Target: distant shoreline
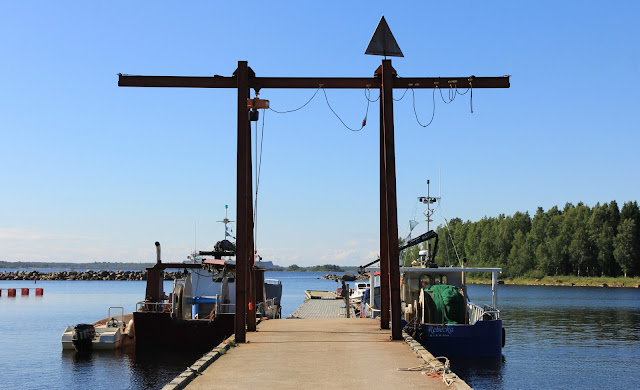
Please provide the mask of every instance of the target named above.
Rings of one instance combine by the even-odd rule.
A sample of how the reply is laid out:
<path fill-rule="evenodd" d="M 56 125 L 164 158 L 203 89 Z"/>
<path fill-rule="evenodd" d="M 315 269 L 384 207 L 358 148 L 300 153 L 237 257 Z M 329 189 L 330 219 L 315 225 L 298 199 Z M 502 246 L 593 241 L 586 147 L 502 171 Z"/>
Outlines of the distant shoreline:
<path fill-rule="evenodd" d="M 621 277 L 589 277 L 567 276 L 544 276 L 546 277 L 536 279 L 524 278 L 512 278 L 499 280 L 499 284 L 512 285 L 545 286 L 558 286 L 581 287 L 617 287 L 640 288 L 640 277 L 629 278 Z M 491 281 L 487 279 L 473 278 L 468 277 L 466 281 L 470 284 L 491 284 Z"/>
<path fill-rule="evenodd" d="M 72 271 L 83 270 L 101 271 L 106 270 L 113 270 L 114 271 L 121 270 L 142 271 L 149 267 L 153 267 L 155 263 L 112 262 L 73 263 L 67 262 L 14 262 L 0 261 L 0 270 L 18 270 L 22 271 L 43 270 L 68 270 Z M 337 272 L 358 272 L 359 266 L 339 266 L 327 264 L 304 267 L 294 265 L 285 267 L 274 265 L 274 268 L 267 270 L 273 272 L 326 272 L 330 273 Z"/>
<path fill-rule="evenodd" d="M 86 271 L 60 270 L 49 272 L 30 269 L 26 270 L 4 269 L 0 268 L 0 281 L 37 280 L 101 280 L 106 281 L 110 280 L 139 281 L 147 279 L 147 270 L 93 270 L 87 269 Z M 566 276 L 547 276 L 539 279 L 531 279 L 523 278 L 499 280 L 498 284 L 513 285 L 544 286 L 603 287 L 613 287 L 640 288 L 640 277 L 629 278 L 619 277 L 588 277 Z M 487 279 L 467 277 L 467 284 L 473 284 L 486 285 L 492 282 Z M 164 272 L 164 280 L 171 280 L 182 275 L 182 271 Z M 278 272 L 289 272 L 287 271 L 274 271 Z"/>

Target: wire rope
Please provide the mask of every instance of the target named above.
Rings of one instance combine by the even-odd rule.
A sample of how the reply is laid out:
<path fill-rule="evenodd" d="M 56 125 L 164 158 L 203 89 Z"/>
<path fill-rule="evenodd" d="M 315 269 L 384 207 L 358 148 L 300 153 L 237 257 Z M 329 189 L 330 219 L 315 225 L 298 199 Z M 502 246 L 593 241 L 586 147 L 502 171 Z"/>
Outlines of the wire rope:
<path fill-rule="evenodd" d="M 433 89 L 432 97 L 433 105 L 432 116 L 430 122 L 425 125 L 422 124 L 419 119 L 418 116 L 416 109 L 415 100 L 416 102 L 415 96 L 415 92 L 413 88 L 412 87 L 413 105 L 414 114 L 418 123 L 421 127 L 425 128 L 432 124 L 433 121 L 435 116 L 435 107 L 436 109 L 435 100 L 435 89 Z"/>
<path fill-rule="evenodd" d="M 297 108 L 289 110 L 283 111 L 277 111 L 270 107 L 269 109 L 274 112 L 277 113 L 282 114 L 294 112 L 299 110 L 303 108 L 309 104 L 315 97 L 318 92 L 323 88 L 319 87 L 314 93 L 308 101 L 301 106 Z"/>
<path fill-rule="evenodd" d="M 396 101 L 400 101 L 404 98 L 406 94 L 409 89 L 410 88 L 407 88 L 399 99 L 395 99 L 395 98 L 392 100 Z M 414 89 L 412 88 L 411 88 L 412 90 Z"/>
<path fill-rule="evenodd" d="M 257 214 L 258 216 L 258 201 L 259 189 L 261 174 L 262 157 L 263 153 L 264 130 L 265 124 L 266 111 L 267 110 L 263 109 L 262 123 L 261 130 L 260 142 L 260 146 L 258 149 L 258 124 L 256 121 L 255 128 L 255 138 L 256 142 L 255 155 L 256 156 L 255 160 L 257 165 L 256 168 L 256 184 L 255 188 L 254 209 L 254 252 L 257 248 L 258 224 Z M 259 154 L 257 153 L 259 148 Z"/>
<path fill-rule="evenodd" d="M 322 88 L 322 90 L 324 94 L 326 102 L 329 108 L 332 112 L 346 128 L 353 132 L 357 132 L 362 130 L 366 125 L 366 120 L 367 120 L 370 103 L 370 102 L 367 98 L 367 105 L 364 119 L 361 127 L 357 129 L 349 127 L 335 111 L 330 105 L 328 97 L 324 88 Z"/>
<path fill-rule="evenodd" d="M 381 95 L 379 94 L 377 98 L 375 100 L 371 100 L 370 97 L 370 95 L 371 93 L 369 88 L 364 89 L 365 97 L 368 101 L 372 103 L 377 101 L 379 100 Z"/>
<path fill-rule="evenodd" d="M 453 247 L 457 258 L 460 265 L 461 265 L 461 263 L 459 255 L 452 236 L 450 230 L 448 222 L 445 217 L 444 219 L 447 229 L 448 233 L 450 237 L 451 241 Z"/>

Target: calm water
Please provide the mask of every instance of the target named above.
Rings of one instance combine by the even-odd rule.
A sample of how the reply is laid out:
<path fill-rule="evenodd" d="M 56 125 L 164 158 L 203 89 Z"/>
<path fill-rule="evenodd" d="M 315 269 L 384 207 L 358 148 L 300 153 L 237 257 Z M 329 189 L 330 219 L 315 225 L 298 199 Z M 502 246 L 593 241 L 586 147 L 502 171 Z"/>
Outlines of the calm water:
<path fill-rule="evenodd" d="M 476 389 L 562 389 L 566 388 L 597 389 L 607 387 L 640 388 L 640 374 L 635 373 L 640 365 L 640 290 L 566 287 L 499 286 L 499 304 L 507 334 L 507 339 L 501 360 L 476 362 L 453 361 L 453 370 Z M 0 281 L 0 288 L 44 287 L 44 297 L 19 297 L 8 299 L 4 290 L 0 302 L 0 388 L 53 389 L 159 389 L 199 357 L 195 355 L 158 352 L 144 353 L 100 352 L 83 358 L 72 352 L 61 352 L 60 335 L 67 325 L 93 321 L 107 316 L 108 306 L 123 306 L 126 312 L 132 312 L 144 294 L 145 282 L 115 281 L 64 281 L 18 282 Z M 304 301 L 304 289 L 335 290 L 335 281 L 317 279 L 322 273 L 267 273 L 267 277 L 279 279 L 283 282 L 283 316 L 289 315 Z M 469 286 L 469 295 L 478 303 L 490 303 L 490 286 Z"/>

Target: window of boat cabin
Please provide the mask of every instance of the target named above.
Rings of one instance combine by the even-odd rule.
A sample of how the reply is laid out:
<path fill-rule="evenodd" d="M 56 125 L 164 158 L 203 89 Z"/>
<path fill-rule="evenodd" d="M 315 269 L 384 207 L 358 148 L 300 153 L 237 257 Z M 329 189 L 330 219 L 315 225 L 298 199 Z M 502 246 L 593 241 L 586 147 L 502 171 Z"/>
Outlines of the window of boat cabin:
<path fill-rule="evenodd" d="M 445 275 L 423 274 L 425 275 L 421 275 L 420 280 L 420 284 L 423 288 L 431 285 L 442 284 L 447 284 L 448 280 L 447 276 Z"/>

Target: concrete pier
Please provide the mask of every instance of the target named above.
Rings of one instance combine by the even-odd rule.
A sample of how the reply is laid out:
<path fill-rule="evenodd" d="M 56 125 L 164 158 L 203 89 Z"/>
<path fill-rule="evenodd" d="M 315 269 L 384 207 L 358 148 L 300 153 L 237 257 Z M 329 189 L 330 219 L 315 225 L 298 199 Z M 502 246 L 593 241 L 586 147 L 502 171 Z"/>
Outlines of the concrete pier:
<path fill-rule="evenodd" d="M 390 341 L 389 330 L 381 330 L 379 321 L 374 319 L 350 318 L 291 318 L 265 321 L 258 325 L 258 331 L 247 333 L 247 343 L 232 348 L 196 377 L 185 387 L 189 390 L 214 389 L 248 389 L 253 388 L 276 389 L 304 389 L 308 388 L 325 389 L 351 389 L 360 388 L 383 389 L 469 389 L 465 382 L 458 378 L 449 388 L 443 381 L 442 377 L 432 377 L 425 375 L 430 369 L 426 351 L 417 351 L 414 345 L 399 341 Z M 309 300 L 295 312 L 301 314 L 308 302 L 333 302 L 320 300 Z M 406 371 L 422 366 L 427 370 Z"/>

